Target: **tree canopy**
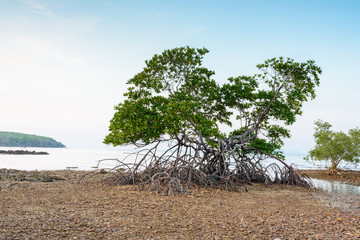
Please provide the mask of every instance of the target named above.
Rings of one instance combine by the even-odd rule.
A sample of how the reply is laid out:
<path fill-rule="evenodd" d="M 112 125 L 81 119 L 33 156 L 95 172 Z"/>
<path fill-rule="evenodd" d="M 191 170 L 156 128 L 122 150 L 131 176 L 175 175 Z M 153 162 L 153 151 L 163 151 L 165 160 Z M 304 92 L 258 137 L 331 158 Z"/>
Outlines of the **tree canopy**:
<path fill-rule="evenodd" d="M 196 49 L 188 47 L 179 47 L 162 53 L 145 62 L 146 67 L 127 82 L 130 86 L 125 94 L 126 100 L 115 107 L 116 112 L 110 123 L 109 133 L 103 142 L 114 145 L 132 144 L 141 147 L 167 142 L 169 146 L 169 153 L 159 158 L 155 156 L 153 147 L 147 155 L 150 159 L 140 161 L 145 169 L 152 168 L 167 169 L 164 174 L 170 178 L 184 179 L 178 175 L 186 168 L 204 175 L 215 174 L 223 178 L 251 181 L 271 181 L 259 160 L 265 156 L 282 157 L 280 149 L 283 144 L 283 138 L 291 136 L 286 126 L 293 124 L 298 116 L 302 114 L 302 103 L 315 97 L 315 87 L 319 85 L 319 76 L 321 69 L 311 60 L 304 62 L 297 62 L 292 59 L 280 57 L 267 60 L 262 64 L 256 65 L 261 73 L 250 76 L 231 77 L 222 85 L 213 79 L 215 72 L 202 66 L 202 60 L 208 51 L 206 48 Z M 224 125 L 233 130 L 226 132 L 222 130 Z M 139 165 L 133 169 L 132 176 L 139 169 Z"/>
<path fill-rule="evenodd" d="M 341 162 L 344 161 L 355 163 L 360 162 L 360 129 L 358 128 L 350 129 L 347 134 L 341 131 L 337 132 L 331 130 L 332 125 L 329 123 L 318 119 L 315 123 L 315 131 L 314 136 L 316 144 L 314 149 L 310 150 L 309 155 L 305 158 L 309 160 L 324 161 L 330 161 L 329 172 L 333 173 L 338 171 L 338 167 Z"/>

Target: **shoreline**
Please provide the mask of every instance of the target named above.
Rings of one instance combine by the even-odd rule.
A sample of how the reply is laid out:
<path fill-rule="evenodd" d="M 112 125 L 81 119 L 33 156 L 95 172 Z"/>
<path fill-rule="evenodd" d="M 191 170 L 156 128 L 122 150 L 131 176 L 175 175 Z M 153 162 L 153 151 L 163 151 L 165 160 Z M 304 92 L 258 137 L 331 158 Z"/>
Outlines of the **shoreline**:
<path fill-rule="evenodd" d="M 304 174 L 309 177 L 318 179 L 334 181 L 340 181 L 346 183 L 355 185 L 360 186 L 360 171 L 354 170 L 341 170 L 336 174 L 328 174 L 327 170 L 325 169 L 297 169 L 296 171 L 299 173 Z M 91 172 L 94 170 L 85 170 L 77 169 L 77 167 L 67 167 L 66 169 L 54 170 L 24 170 L 16 169 L 0 168 L 0 176 L 5 174 L 6 173 L 29 173 L 38 172 L 43 173 L 41 172 L 49 173 L 53 172 L 54 173 L 65 171 L 87 172 Z"/>
<path fill-rule="evenodd" d="M 42 151 L 38 152 L 38 151 L 20 150 L 0 150 L 0 154 L 9 155 L 49 155 L 49 153 L 47 152 Z"/>
<path fill-rule="evenodd" d="M 360 186 L 360 171 L 348 170 L 341 170 L 336 174 L 328 174 L 328 171 L 325 169 L 318 169 L 314 170 L 312 169 L 310 170 L 307 169 L 303 170 L 298 170 L 298 172 L 303 173 L 312 178 L 334 181 L 340 181 L 349 184 Z"/>

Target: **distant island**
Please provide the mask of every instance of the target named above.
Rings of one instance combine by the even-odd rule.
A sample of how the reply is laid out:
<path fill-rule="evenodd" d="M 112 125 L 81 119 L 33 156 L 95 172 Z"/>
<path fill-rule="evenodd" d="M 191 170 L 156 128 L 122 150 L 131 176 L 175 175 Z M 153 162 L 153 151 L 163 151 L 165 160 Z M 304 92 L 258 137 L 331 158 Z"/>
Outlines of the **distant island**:
<path fill-rule="evenodd" d="M 47 137 L 28 134 L 19 133 L 15 132 L 10 132 L 0 131 L 0 146 L 9 147 L 31 147 L 52 148 L 65 148 L 66 146 L 60 142 L 54 140 L 54 139 Z"/>

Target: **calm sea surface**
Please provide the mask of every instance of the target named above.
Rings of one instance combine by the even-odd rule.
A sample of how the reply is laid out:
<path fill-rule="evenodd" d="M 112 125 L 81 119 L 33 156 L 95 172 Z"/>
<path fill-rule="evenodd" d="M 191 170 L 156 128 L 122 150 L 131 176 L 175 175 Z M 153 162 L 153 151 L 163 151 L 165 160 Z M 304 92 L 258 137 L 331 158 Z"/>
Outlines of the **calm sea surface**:
<path fill-rule="evenodd" d="M 0 154 L 0 168 L 4 168 L 26 170 L 56 170 L 65 169 L 68 167 L 76 167 L 80 170 L 89 170 L 93 169 L 92 167 L 96 166 L 99 160 L 106 159 L 124 159 L 130 151 L 125 149 L 112 148 L 106 149 L 89 149 L 67 148 L 18 148 L 0 147 L 0 150 L 14 150 L 43 151 L 48 152 L 50 155 L 6 155 Z M 313 169 L 325 167 L 325 163 L 314 165 L 313 163 L 303 160 L 303 155 L 286 155 L 286 163 L 290 165 L 293 164 L 300 169 Z M 104 168 L 117 166 L 115 161 L 106 161 L 101 163 L 99 167 L 104 167 Z M 356 166 L 352 165 L 344 165 L 341 167 L 352 169 L 356 169 Z M 129 157 L 126 162 L 133 161 Z"/>
<path fill-rule="evenodd" d="M 65 169 L 68 167 L 76 167 L 80 170 L 89 170 L 93 169 L 92 167 L 96 166 L 99 160 L 110 158 L 113 159 L 121 159 L 127 155 L 124 155 L 124 150 L 113 149 L 88 149 L 66 148 L 18 148 L 0 147 L 0 150 L 19 150 L 38 151 L 36 152 L 44 151 L 49 153 L 49 155 L 8 155 L 0 154 L 0 168 L 4 168 L 26 170 L 58 170 Z M 108 161 L 110 162 L 103 162 L 99 167 L 110 167 L 115 166 L 115 162 Z"/>

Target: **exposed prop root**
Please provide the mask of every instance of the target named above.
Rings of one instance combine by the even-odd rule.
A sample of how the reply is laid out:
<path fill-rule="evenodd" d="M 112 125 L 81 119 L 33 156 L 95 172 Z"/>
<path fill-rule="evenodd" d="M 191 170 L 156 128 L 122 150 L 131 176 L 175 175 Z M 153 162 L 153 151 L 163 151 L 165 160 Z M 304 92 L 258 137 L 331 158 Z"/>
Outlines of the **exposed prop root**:
<path fill-rule="evenodd" d="M 251 158 L 236 151 L 222 155 L 217 153 L 209 154 L 187 147 L 176 145 L 164 153 L 157 155 L 156 146 L 151 149 L 133 154 L 136 158 L 131 164 L 117 159 L 106 159 L 99 161 L 116 161 L 116 167 L 107 170 L 112 174 L 102 181 L 111 185 L 131 185 L 135 186 L 140 190 L 152 191 L 167 195 L 171 195 L 177 193 L 185 193 L 190 189 L 195 186 L 210 188 L 219 188 L 231 191 L 236 191 L 240 189 L 243 183 L 249 183 L 254 182 L 268 184 L 279 184 L 294 185 L 306 187 L 312 187 L 313 185 L 309 177 L 297 173 L 293 166 L 289 166 L 280 159 L 273 156 L 276 162 L 271 163 L 266 166 L 263 163 L 263 158 L 265 153 L 257 154 L 253 154 Z M 88 175 L 89 176 L 102 173 L 98 170 Z"/>

